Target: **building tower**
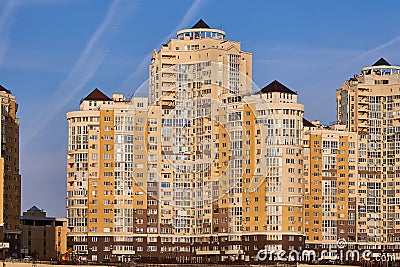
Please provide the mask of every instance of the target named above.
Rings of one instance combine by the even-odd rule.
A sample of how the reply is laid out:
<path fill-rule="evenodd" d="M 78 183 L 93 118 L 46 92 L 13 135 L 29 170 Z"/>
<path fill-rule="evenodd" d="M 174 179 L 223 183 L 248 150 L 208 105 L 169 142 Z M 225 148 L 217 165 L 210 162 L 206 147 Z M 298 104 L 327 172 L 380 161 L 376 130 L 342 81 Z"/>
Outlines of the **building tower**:
<path fill-rule="evenodd" d="M 211 28 L 201 20 L 191 28 L 179 31 L 176 39 L 171 40 L 158 51 L 153 52 L 149 73 L 149 98 L 133 98 L 127 101 L 119 94 L 110 98 L 96 89 L 81 101 L 80 110 L 67 113 L 69 127 L 67 197 L 67 214 L 72 248 L 90 261 L 122 261 L 136 259 L 151 261 L 202 263 L 232 260 L 255 261 L 258 251 L 266 246 L 272 249 L 301 250 L 304 246 L 303 213 L 302 120 L 304 105 L 297 103 L 297 94 L 276 80 L 252 95 L 251 67 L 253 55 L 242 51 L 238 42 L 224 40 L 225 32 Z"/>
<path fill-rule="evenodd" d="M 396 242 L 400 241 L 400 198 L 396 197 L 400 187 L 400 182 L 397 181 L 400 176 L 400 159 L 395 156 L 399 154 L 400 138 L 400 66 L 391 66 L 384 58 L 382 58 L 373 65 L 362 69 L 361 73 L 346 81 L 341 88 L 337 90 L 337 114 L 339 124 L 345 125 L 349 131 L 357 133 L 358 137 L 358 167 L 357 196 L 356 241 L 359 248 L 366 248 L 384 250 L 398 249 Z"/>
<path fill-rule="evenodd" d="M 159 51 L 153 51 L 152 56 L 149 74 L 149 81 L 150 87 L 149 92 L 150 100 L 149 104 L 154 104 L 159 99 L 183 90 L 183 84 L 194 86 L 196 92 L 191 95 L 191 97 L 197 97 L 199 93 L 206 97 L 213 96 L 202 88 L 214 89 L 210 91 L 222 90 L 222 88 L 238 95 L 252 94 L 252 53 L 241 51 L 240 43 L 235 41 L 225 40 L 225 31 L 210 28 L 201 18 L 191 29 L 184 29 L 177 32 L 177 39 L 171 39 L 167 44 L 163 44 Z"/>
<path fill-rule="evenodd" d="M 15 96 L 8 90 L 0 85 L 1 111 L 1 122 L 0 126 L 2 135 L 1 141 L 2 145 L 0 159 L 0 247 L 0 253 L 3 257 L 8 256 L 12 256 L 17 257 L 20 252 L 20 238 L 21 234 L 20 223 L 21 199 L 21 176 L 19 172 L 19 120 L 17 117 L 18 104 L 16 103 Z"/>
<path fill-rule="evenodd" d="M 304 229 L 306 236 L 306 248 L 320 252 L 329 246 L 333 248 L 343 239 L 351 245 L 355 243 L 356 239 L 356 225 L 357 169 L 357 134 L 354 132 L 348 132 L 344 125 L 333 125 L 328 127 L 324 127 L 317 121 L 311 123 L 304 119 L 304 138 L 303 142 L 304 146 L 304 177 L 305 181 L 304 204 Z"/>
<path fill-rule="evenodd" d="M 224 246 L 226 257 L 236 258 L 243 257 L 242 241 L 241 236 L 243 221 L 241 202 L 242 198 L 242 146 L 245 142 L 242 125 L 243 113 L 242 97 L 252 94 L 252 54 L 242 51 L 239 42 L 225 40 L 225 31 L 210 28 L 203 20 L 199 20 L 192 28 L 178 31 L 176 39 L 172 39 L 159 50 L 153 52 L 149 75 L 149 94 L 152 112 L 160 114 L 157 118 L 148 119 L 149 144 L 147 152 L 149 156 L 148 167 L 149 177 L 156 177 L 155 181 L 149 181 L 152 187 L 146 190 L 155 198 L 147 202 L 164 213 L 157 217 L 150 214 L 152 220 L 158 228 L 150 229 L 156 233 L 167 234 L 162 241 L 165 245 L 153 254 L 156 258 L 158 253 L 175 254 L 174 258 L 197 262 L 203 258 L 214 261 L 221 255 L 219 247 Z M 237 155 L 232 155 L 232 146 L 236 147 Z M 224 237 L 218 233 L 226 233 Z M 158 129 L 153 128 L 157 123 Z"/>
<path fill-rule="evenodd" d="M 146 165 L 143 153 L 145 144 L 143 137 L 145 119 L 147 115 L 147 98 L 136 98 L 127 103 L 122 95 L 114 94 L 111 98 L 106 95 L 96 88 L 80 102 L 80 111 L 67 112 L 67 118 L 69 127 L 68 140 L 67 167 L 67 212 L 68 226 L 71 230 L 68 234 L 68 246 L 74 250 L 83 260 L 96 261 L 123 261 L 134 255 L 133 244 L 133 214 L 134 210 L 133 201 L 133 164 L 137 165 L 135 170 L 143 169 Z M 134 162 L 134 146 L 138 151 L 142 151 L 141 158 L 137 157 Z M 141 133 L 136 138 L 135 143 L 133 139 L 135 132 Z M 135 104 L 134 108 L 129 108 L 130 104 Z M 128 109 L 134 113 L 128 113 Z"/>
<path fill-rule="evenodd" d="M 304 105 L 297 102 L 297 93 L 275 80 L 260 90 L 257 94 L 245 97 L 244 102 L 250 107 L 254 114 L 254 124 L 250 123 L 254 128 L 255 135 L 243 138 L 255 143 L 250 149 L 251 157 L 250 166 L 243 166 L 243 168 L 250 168 L 251 177 L 244 174 L 243 197 L 243 211 L 245 218 L 244 226 L 253 242 L 259 240 L 258 244 L 252 248 L 265 249 L 272 251 L 278 251 L 282 250 L 289 251 L 295 250 L 300 252 L 304 247 L 305 239 L 303 225 L 304 198 L 303 159 L 303 147 L 302 143 L 303 137 L 303 121 Z M 256 257 L 250 246 L 246 253 Z M 244 125 L 250 124 L 245 120 Z"/>

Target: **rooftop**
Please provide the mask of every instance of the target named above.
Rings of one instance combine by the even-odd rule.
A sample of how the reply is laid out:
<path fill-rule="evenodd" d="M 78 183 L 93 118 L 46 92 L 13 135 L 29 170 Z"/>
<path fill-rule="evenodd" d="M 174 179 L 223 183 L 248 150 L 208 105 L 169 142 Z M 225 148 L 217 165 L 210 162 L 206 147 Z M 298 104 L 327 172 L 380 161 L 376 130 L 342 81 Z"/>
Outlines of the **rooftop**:
<path fill-rule="evenodd" d="M 275 80 L 260 90 L 258 93 L 262 93 L 263 94 L 273 92 L 280 92 L 284 93 L 293 94 L 297 95 L 298 94 L 287 87 L 276 80 Z"/>
<path fill-rule="evenodd" d="M 0 86 L 0 91 L 7 92 L 5 93 L 11 94 L 11 91 L 7 89 L 1 85 Z"/>
<path fill-rule="evenodd" d="M 383 58 L 381 58 L 371 66 L 391 66 L 390 63 L 389 63 Z"/>
<path fill-rule="evenodd" d="M 95 88 L 90 94 L 83 99 L 83 101 L 87 100 L 94 101 L 112 101 L 112 99 L 110 98 L 102 92 L 97 88 Z"/>
<path fill-rule="evenodd" d="M 42 210 L 35 206 L 33 206 L 29 209 L 27 210 L 29 211 L 42 211 Z"/>
<path fill-rule="evenodd" d="M 307 119 L 303 118 L 303 126 L 306 127 L 316 127 L 316 125 L 315 125 L 309 121 Z"/>
<path fill-rule="evenodd" d="M 192 27 L 192 29 L 203 28 L 203 29 L 206 28 L 210 29 L 210 26 L 201 19 Z"/>
<path fill-rule="evenodd" d="M 191 28 L 179 30 L 177 33 L 177 37 L 182 40 L 186 38 L 195 39 L 209 38 L 213 38 L 223 40 L 225 36 L 225 32 L 223 30 L 215 29 L 211 28 L 203 19 L 199 19 Z"/>

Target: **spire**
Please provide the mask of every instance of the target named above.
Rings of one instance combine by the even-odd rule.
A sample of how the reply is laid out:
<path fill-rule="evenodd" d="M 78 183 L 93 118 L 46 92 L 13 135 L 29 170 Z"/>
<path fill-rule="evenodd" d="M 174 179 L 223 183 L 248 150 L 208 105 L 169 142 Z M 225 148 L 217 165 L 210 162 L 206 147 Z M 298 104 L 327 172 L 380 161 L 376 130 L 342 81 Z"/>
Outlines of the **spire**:
<path fill-rule="evenodd" d="M 205 28 L 210 29 L 210 26 L 201 19 L 192 27 L 192 29 L 201 28 Z"/>
<path fill-rule="evenodd" d="M 275 80 L 260 90 L 258 93 L 265 94 L 263 93 L 276 92 L 280 92 L 284 93 L 293 94 L 297 95 L 297 93 L 293 91 L 276 80 Z"/>
<path fill-rule="evenodd" d="M 95 88 L 90 94 L 83 99 L 84 101 L 86 100 L 103 101 L 112 101 L 112 99 L 111 99 L 97 88 Z"/>
<path fill-rule="evenodd" d="M 383 58 L 381 58 L 371 66 L 391 66 L 390 63 L 389 63 Z"/>

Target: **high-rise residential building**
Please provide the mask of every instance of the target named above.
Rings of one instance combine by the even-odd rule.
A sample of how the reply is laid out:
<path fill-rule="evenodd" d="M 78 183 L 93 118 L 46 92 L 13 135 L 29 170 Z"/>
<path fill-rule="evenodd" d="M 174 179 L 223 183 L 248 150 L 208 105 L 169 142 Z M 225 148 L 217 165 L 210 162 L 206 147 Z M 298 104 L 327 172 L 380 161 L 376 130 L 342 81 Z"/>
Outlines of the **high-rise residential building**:
<path fill-rule="evenodd" d="M 146 157 L 141 153 L 142 158 L 134 158 L 134 150 L 143 151 L 146 143 L 143 136 L 147 114 L 147 98 L 137 98 L 127 102 L 122 95 L 115 94 L 112 99 L 105 95 L 100 90 L 96 89 L 80 102 L 80 110 L 67 113 L 69 129 L 67 164 L 67 212 L 68 226 L 71 230 L 68 236 L 68 244 L 77 254 L 90 261 L 110 261 L 115 255 L 120 261 L 122 256 L 129 257 L 134 255 L 133 245 L 134 209 L 133 201 L 141 196 L 135 196 L 133 191 L 134 185 L 133 170 L 145 168 Z M 133 140 L 135 131 L 142 133 L 141 137 L 137 137 Z M 135 103 L 136 107 L 128 107 Z"/>
<path fill-rule="evenodd" d="M 80 110 L 67 113 L 69 128 L 67 194 L 67 213 L 70 244 L 76 252 L 93 261 L 119 261 L 156 258 L 167 261 L 188 262 L 213 262 L 231 260 L 254 261 L 258 251 L 266 246 L 271 249 L 301 250 L 304 246 L 303 211 L 303 195 L 304 191 L 302 125 L 304 106 L 296 102 L 298 94 L 275 80 L 253 95 L 251 76 L 252 57 L 250 53 L 241 51 L 240 43 L 225 40 L 225 32 L 211 28 L 201 20 L 190 29 L 179 31 L 176 39 L 171 40 L 152 56 L 150 68 L 149 99 L 134 97 L 128 101 L 121 95 L 108 96 L 96 89 L 81 101 Z"/>
<path fill-rule="evenodd" d="M 358 137 L 358 174 L 356 186 L 356 228 L 355 241 L 359 249 L 369 249 L 379 251 L 399 252 L 400 248 L 398 244 L 400 240 L 400 199 L 397 195 L 400 191 L 400 183 L 398 179 L 400 175 L 400 158 L 396 157 L 400 152 L 400 66 L 391 66 L 384 58 L 382 58 L 373 65 L 362 69 L 361 73 L 346 81 L 341 88 L 337 90 L 337 109 L 338 123 L 346 126 L 350 132 L 356 133 Z"/>
<path fill-rule="evenodd" d="M 46 217 L 46 212 L 34 206 L 24 212 L 21 218 L 22 235 L 21 240 L 21 257 L 30 256 L 35 259 L 40 260 L 55 260 L 59 259 L 61 255 L 67 251 L 67 242 L 66 238 L 68 229 L 67 226 L 67 220 L 63 218 Z"/>
<path fill-rule="evenodd" d="M 252 249 L 254 242 L 250 242 L 244 251 L 251 256 L 253 261 L 259 249 L 265 249 L 271 251 L 303 251 L 305 239 L 303 225 L 304 198 L 303 157 L 303 149 L 302 138 L 304 105 L 297 103 L 297 93 L 275 80 L 263 88 L 254 95 L 244 97 L 245 108 L 244 115 L 253 114 L 251 119 L 245 116 L 243 120 L 243 125 L 251 125 L 252 129 L 244 127 L 243 143 L 253 144 L 248 148 L 244 148 L 243 153 L 251 156 L 242 158 L 248 165 L 243 165 L 242 205 L 244 221 L 244 230 L 242 238 L 260 240 Z"/>
<path fill-rule="evenodd" d="M 0 124 L 2 139 L 1 137 L 0 164 L 0 257 L 12 256 L 17 257 L 20 252 L 20 238 L 21 234 L 20 223 L 21 199 L 21 176 L 19 170 L 19 120 L 17 117 L 18 104 L 16 102 L 15 96 L 7 89 L 0 85 L 1 111 L 1 117 Z"/>
<path fill-rule="evenodd" d="M 357 134 L 353 132 L 348 132 L 344 125 L 334 125 L 326 127 L 322 126 L 318 121 L 312 122 L 304 120 L 304 137 L 303 141 L 304 147 L 304 177 L 305 181 L 304 202 L 304 229 L 306 237 L 306 249 L 320 252 L 330 246 L 333 250 L 341 239 L 346 240 L 351 249 L 356 241 L 356 218 L 357 214 L 356 209 L 357 187 Z M 325 257 L 334 256 L 325 254 Z"/>

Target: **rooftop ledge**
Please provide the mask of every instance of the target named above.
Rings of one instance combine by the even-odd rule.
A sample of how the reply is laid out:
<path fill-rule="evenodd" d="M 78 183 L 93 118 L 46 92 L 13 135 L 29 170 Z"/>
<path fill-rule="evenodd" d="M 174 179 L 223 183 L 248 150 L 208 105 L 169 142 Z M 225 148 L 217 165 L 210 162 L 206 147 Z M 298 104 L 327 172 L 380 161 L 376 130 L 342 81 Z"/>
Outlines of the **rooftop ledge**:
<path fill-rule="evenodd" d="M 180 39 L 184 39 L 185 36 L 189 36 L 191 40 L 192 39 L 210 38 L 223 39 L 224 39 L 226 33 L 222 30 L 207 28 L 193 28 L 191 29 L 184 29 L 177 32 L 177 38 Z"/>

